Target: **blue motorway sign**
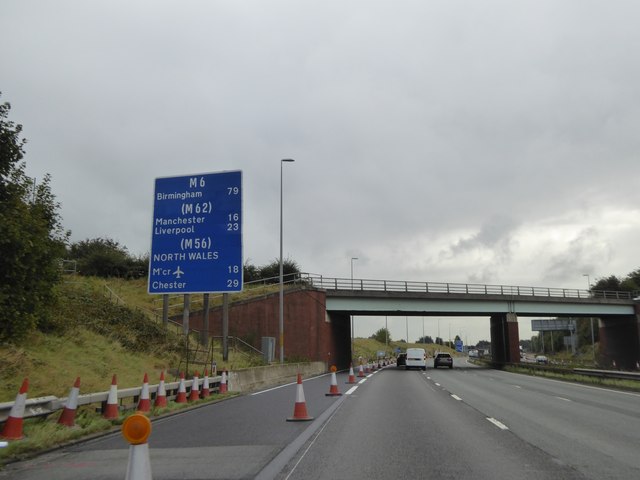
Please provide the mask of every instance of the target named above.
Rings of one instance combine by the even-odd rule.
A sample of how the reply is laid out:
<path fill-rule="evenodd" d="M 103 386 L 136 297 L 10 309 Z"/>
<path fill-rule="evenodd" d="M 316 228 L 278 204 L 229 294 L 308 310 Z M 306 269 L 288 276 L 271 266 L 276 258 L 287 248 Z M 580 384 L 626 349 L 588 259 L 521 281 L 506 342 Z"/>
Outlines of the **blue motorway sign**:
<path fill-rule="evenodd" d="M 243 286 L 242 230 L 242 171 L 225 172 L 158 178 L 155 182 L 151 253 L 148 283 L 148 292 L 152 294 L 230 292 L 241 291 Z"/>
<path fill-rule="evenodd" d="M 456 340 L 455 343 L 455 351 L 458 352 L 463 352 L 463 344 L 462 340 Z"/>

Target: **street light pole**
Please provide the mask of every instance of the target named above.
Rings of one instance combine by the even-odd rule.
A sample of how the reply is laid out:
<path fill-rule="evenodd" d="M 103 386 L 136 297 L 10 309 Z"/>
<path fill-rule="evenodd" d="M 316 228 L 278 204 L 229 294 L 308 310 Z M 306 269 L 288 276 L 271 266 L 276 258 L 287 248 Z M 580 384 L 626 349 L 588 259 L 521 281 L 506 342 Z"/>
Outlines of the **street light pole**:
<path fill-rule="evenodd" d="M 284 293 L 283 270 L 283 162 L 294 162 L 294 159 L 281 159 L 280 192 L 280 244 L 279 267 L 279 332 L 280 354 L 280 363 L 284 364 Z"/>
<path fill-rule="evenodd" d="M 354 326 L 353 315 L 350 315 L 351 331 L 351 352 L 352 358 L 353 360 L 354 350 Z M 358 258 L 356 257 L 352 257 L 351 260 L 351 287 L 353 291 L 353 264 L 354 260 L 358 260 Z"/>
<path fill-rule="evenodd" d="M 358 260 L 358 257 L 352 257 L 351 260 L 351 287 L 353 291 L 353 264 L 354 260 Z"/>
<path fill-rule="evenodd" d="M 593 317 L 591 317 L 590 320 L 591 333 L 592 345 L 592 351 L 594 366 L 596 363 L 595 345 L 594 332 L 593 321 Z M 587 277 L 588 286 L 588 290 L 590 293 L 591 287 L 590 278 L 589 274 L 583 274 L 583 276 Z"/>

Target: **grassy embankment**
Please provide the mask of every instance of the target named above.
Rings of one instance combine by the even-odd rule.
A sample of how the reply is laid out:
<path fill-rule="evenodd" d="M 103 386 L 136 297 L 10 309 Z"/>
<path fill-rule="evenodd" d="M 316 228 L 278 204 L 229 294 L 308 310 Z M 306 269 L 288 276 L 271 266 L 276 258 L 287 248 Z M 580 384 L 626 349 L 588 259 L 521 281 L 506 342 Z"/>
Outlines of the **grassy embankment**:
<path fill-rule="evenodd" d="M 103 279 L 77 277 L 60 285 L 58 289 L 59 303 L 51 313 L 52 324 L 59 326 L 48 333 L 34 332 L 22 343 L 0 345 L 0 402 L 14 400 L 24 378 L 29 378 L 28 398 L 50 395 L 66 397 L 77 376 L 81 378 L 80 393 L 108 392 L 112 377 L 116 373 L 119 388 L 139 387 L 146 372 L 151 383 L 158 383 L 160 372 L 165 370 L 168 381 L 173 381 L 178 370 L 184 369 L 184 337 L 179 335 L 180 327 L 166 330 L 153 312 L 155 298 L 147 294 L 145 281 L 109 281 L 108 290 Z M 124 417 L 112 422 L 102 418 L 93 406 L 79 406 L 74 429 L 57 425 L 58 412 L 46 417 L 31 418 L 24 421 L 24 440 L 10 442 L 9 447 L 0 449 L 0 461 L 39 451 L 97 432 L 111 429 L 120 424 Z M 219 345 L 212 354 L 219 368 L 227 367 L 231 370 L 259 364 L 261 360 L 230 350 L 228 364 L 223 363 L 221 349 Z M 151 415 L 160 415 L 184 406 L 171 403 L 168 408 L 153 411 Z M 209 357 L 203 349 L 199 361 L 205 362 Z M 212 396 L 208 401 L 215 401 L 231 394 Z M 189 348 L 196 348 L 197 339 L 191 338 Z"/>

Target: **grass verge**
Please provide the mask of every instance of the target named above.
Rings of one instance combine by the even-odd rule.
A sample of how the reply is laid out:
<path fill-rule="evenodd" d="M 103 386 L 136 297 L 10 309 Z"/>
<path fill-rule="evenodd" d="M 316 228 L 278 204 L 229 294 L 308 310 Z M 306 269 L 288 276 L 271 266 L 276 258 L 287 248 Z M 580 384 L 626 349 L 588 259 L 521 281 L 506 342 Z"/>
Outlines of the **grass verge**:
<path fill-rule="evenodd" d="M 640 392 L 640 382 L 635 380 L 630 380 L 598 377 L 578 374 L 560 370 L 556 371 L 547 369 L 540 369 L 528 367 L 507 366 L 503 369 L 509 372 L 560 380 L 588 385 L 636 392 Z"/>
<path fill-rule="evenodd" d="M 79 440 L 84 440 L 97 434 L 117 431 L 126 418 L 135 412 L 134 410 L 128 411 L 115 420 L 104 419 L 95 409 L 90 406 L 78 407 L 74 427 L 68 427 L 57 423 L 60 414 L 56 413 L 43 417 L 25 419 L 23 426 L 24 439 L 10 441 L 8 447 L 0 448 L 0 465 L 15 461 L 23 460 L 52 449 L 73 443 Z M 231 392 L 222 394 L 214 394 L 208 398 L 186 403 L 169 402 L 166 408 L 153 408 L 147 415 L 152 419 L 167 416 L 180 411 L 218 402 L 239 395 Z"/>

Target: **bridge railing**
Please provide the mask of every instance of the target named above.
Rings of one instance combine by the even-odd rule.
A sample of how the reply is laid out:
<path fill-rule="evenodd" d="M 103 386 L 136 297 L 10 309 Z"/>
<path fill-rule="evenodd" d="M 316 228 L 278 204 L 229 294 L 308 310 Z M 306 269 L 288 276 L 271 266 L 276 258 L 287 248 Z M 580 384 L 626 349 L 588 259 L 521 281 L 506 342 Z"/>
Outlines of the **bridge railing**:
<path fill-rule="evenodd" d="M 397 292 L 492 295 L 549 297 L 586 299 L 591 298 L 622 299 L 631 299 L 638 296 L 638 292 L 610 291 L 604 291 L 542 287 L 495 285 L 429 282 L 404 281 L 327 277 L 322 275 L 307 273 L 300 273 L 300 280 L 313 287 L 327 290 Z"/>

